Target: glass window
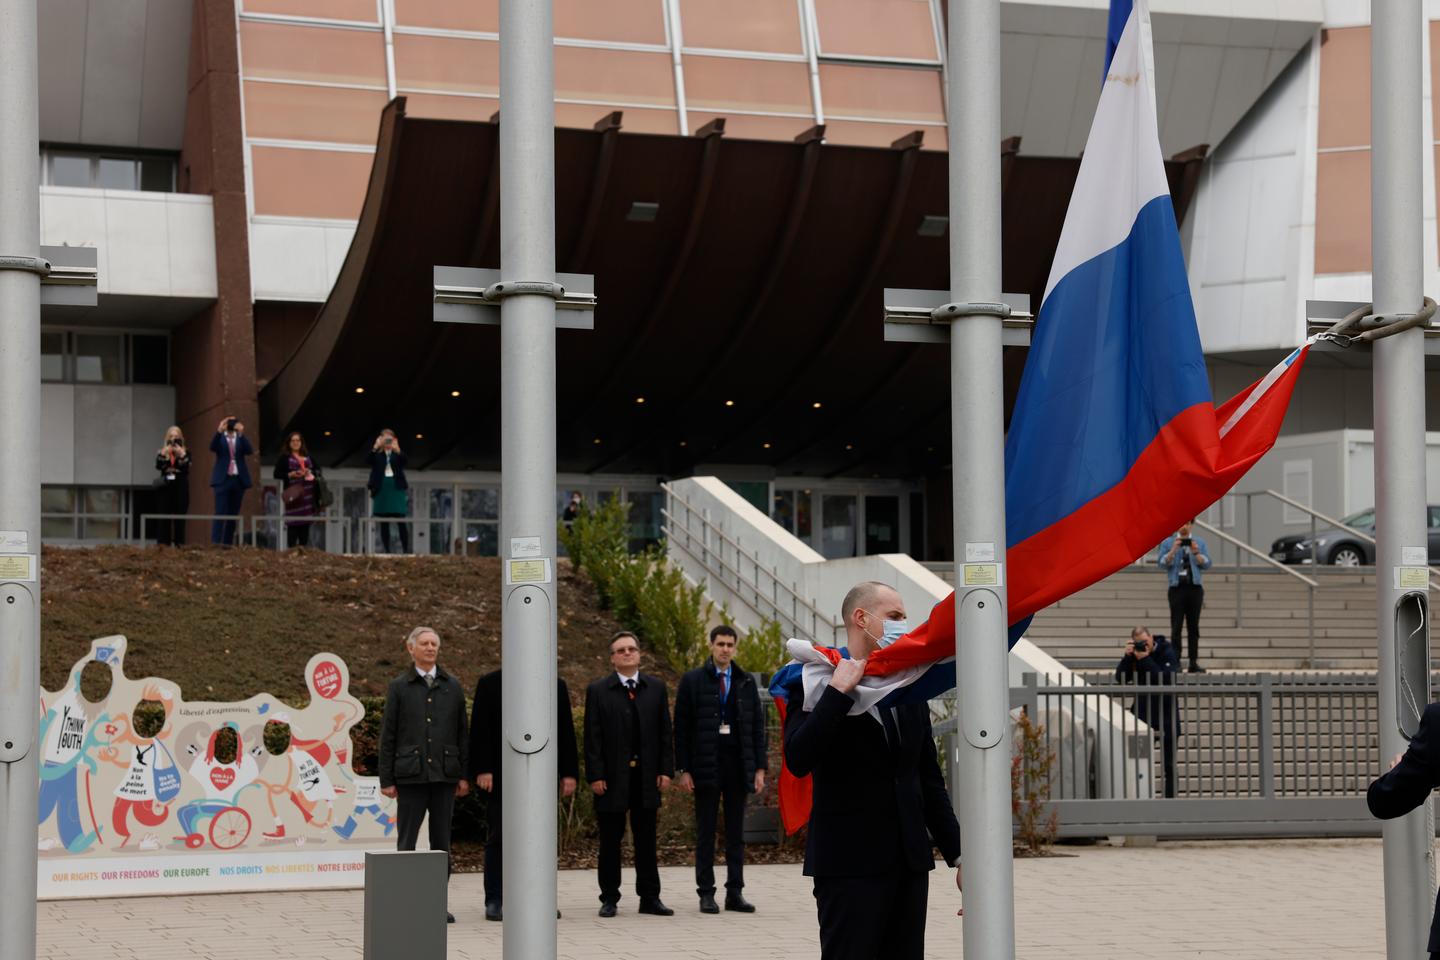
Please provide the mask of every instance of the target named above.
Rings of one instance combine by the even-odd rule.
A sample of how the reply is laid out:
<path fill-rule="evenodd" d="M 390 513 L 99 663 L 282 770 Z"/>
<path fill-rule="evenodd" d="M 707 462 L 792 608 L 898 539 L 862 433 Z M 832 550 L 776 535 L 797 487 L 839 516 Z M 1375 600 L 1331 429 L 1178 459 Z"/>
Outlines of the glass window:
<path fill-rule="evenodd" d="M 41 512 L 46 514 L 59 513 L 73 513 L 75 509 L 76 498 L 74 488 L 65 487 L 43 486 L 41 492 Z"/>
<path fill-rule="evenodd" d="M 814 0 L 822 54 L 937 60 L 934 23 L 929 0 Z"/>
<path fill-rule="evenodd" d="M 555 51 L 555 89 L 557 98 L 564 99 L 667 105 L 675 104 L 675 91 L 672 66 L 669 54 L 590 48 L 556 46 Z"/>
<path fill-rule="evenodd" d="M 795 520 L 794 509 L 795 491 L 777 491 L 773 500 L 771 515 L 772 519 L 786 530 L 793 533 Z"/>
<path fill-rule="evenodd" d="M 922 68 L 854 66 L 834 64 L 821 64 L 819 68 L 823 100 L 827 115 L 898 120 L 902 118 L 945 123 L 941 76 L 938 70 Z"/>
<path fill-rule="evenodd" d="M 467 556 L 498 556 L 498 524 L 492 523 L 465 523 L 465 536 L 464 551 Z"/>
<path fill-rule="evenodd" d="M 837 559 L 856 556 L 856 497 L 852 495 L 827 495 L 822 495 L 822 538 L 821 553 L 827 559 Z"/>
<path fill-rule="evenodd" d="M 865 554 L 900 553 L 899 496 L 866 496 L 865 500 L 866 522 Z"/>
<path fill-rule="evenodd" d="M 85 539 L 100 539 L 119 540 L 122 536 L 123 491 L 112 488 L 86 488 L 83 492 L 84 517 L 80 536 Z"/>
<path fill-rule="evenodd" d="M 90 157 L 58 154 L 50 156 L 50 184 L 55 186 L 88 188 L 92 185 L 91 162 Z"/>
<path fill-rule="evenodd" d="M 247 134 L 253 137 L 372 144 L 376 139 L 380 115 L 386 103 L 385 91 L 361 90 L 259 82 L 249 82 L 244 85 Z"/>
<path fill-rule="evenodd" d="M 138 335 L 131 335 L 132 355 L 132 369 L 130 382 L 137 384 L 168 384 L 168 338 L 162 335 Z"/>
<path fill-rule="evenodd" d="M 814 115 L 807 66 L 800 62 L 768 61 L 694 55 L 686 55 L 684 59 L 687 105 L 700 109 L 723 111 L 736 109 Z"/>
<path fill-rule="evenodd" d="M 945 127 L 910 123 L 880 123 L 865 121 L 833 120 L 827 116 L 825 138 L 827 143 L 861 146 L 888 147 L 900 138 L 919 130 L 924 134 L 922 149 L 944 151 L 947 147 Z"/>
<path fill-rule="evenodd" d="M 401 89 L 416 89 L 480 93 L 498 97 L 499 85 L 499 44 L 494 41 L 466 38 L 401 35 L 394 37 L 394 51 L 397 86 Z"/>
<path fill-rule="evenodd" d="M 355 220 L 362 207 L 374 157 L 370 154 L 306 149 L 291 149 L 254 146 L 251 153 L 256 213 Z"/>
<path fill-rule="evenodd" d="M 264 13 L 377 23 L 377 7 L 374 0 L 243 0 L 243 11 L 247 13 Z"/>
<path fill-rule="evenodd" d="M 663 4 L 657 0 L 607 0 L 603 4 L 592 0 L 554 0 L 554 28 L 556 37 L 619 42 L 665 44 L 667 40 L 664 21 Z"/>
<path fill-rule="evenodd" d="M 1432 507 L 1428 507 L 1428 526 L 1433 529 L 1440 528 L 1440 507 Z"/>
<path fill-rule="evenodd" d="M 784 528 L 802 540 L 808 542 L 812 533 L 810 505 L 811 495 L 810 491 L 783 490 L 776 493 L 773 518 Z"/>
<path fill-rule="evenodd" d="M 124 382 L 124 366 L 123 337 L 117 334 L 75 334 L 75 382 L 119 384 Z"/>
<path fill-rule="evenodd" d="M 243 76 L 375 85 L 383 88 L 386 82 L 383 34 L 375 31 L 242 21 L 240 25 L 240 46 Z"/>
<path fill-rule="evenodd" d="M 804 54 L 804 48 L 797 4 L 778 0 L 730 0 L 726 3 L 717 3 L 713 0 L 681 0 L 683 41 L 686 47 L 693 47 L 775 53 Z"/>
<path fill-rule="evenodd" d="M 451 547 L 449 541 L 451 534 L 453 515 L 453 487 L 432 487 L 428 492 L 429 516 L 431 520 L 429 536 L 429 549 L 431 554 L 445 554 L 450 552 Z"/>
<path fill-rule="evenodd" d="M 65 334 L 60 332 L 41 332 L 41 380 L 49 382 L 63 382 L 65 378 Z"/>
<path fill-rule="evenodd" d="M 794 531 L 796 536 L 808 543 L 812 537 L 812 492 L 808 489 L 799 491 L 796 502 L 796 527 Z"/>
<path fill-rule="evenodd" d="M 98 162 L 97 186 L 103 189 L 126 190 L 135 190 L 137 186 L 136 173 L 136 160 L 102 157 Z"/>
<path fill-rule="evenodd" d="M 497 33 L 499 28 L 499 0 L 468 0 L 464 3 L 453 0 L 394 0 L 396 21 L 399 26 L 425 27 Z"/>
<path fill-rule="evenodd" d="M 152 192 L 175 192 L 175 161 L 169 158 L 155 157 L 149 157 L 140 159 L 140 190 Z"/>
<path fill-rule="evenodd" d="M 462 518 L 466 520 L 499 520 L 499 491 L 494 488 L 480 488 L 478 489 L 465 489 L 461 491 Z"/>
<path fill-rule="evenodd" d="M 630 550 L 635 551 L 658 541 L 661 535 L 661 520 L 663 505 L 663 494 L 657 491 L 629 492 L 627 499 L 630 505 L 629 518 Z"/>
<path fill-rule="evenodd" d="M 798 135 L 814 126 L 814 115 L 790 117 L 757 116 L 740 114 L 730 111 L 713 113 L 691 110 L 686 113 L 691 134 L 718 117 L 726 118 L 725 137 L 727 141 L 736 139 L 793 141 Z M 631 111 L 625 113 L 625 127 L 629 130 Z"/>

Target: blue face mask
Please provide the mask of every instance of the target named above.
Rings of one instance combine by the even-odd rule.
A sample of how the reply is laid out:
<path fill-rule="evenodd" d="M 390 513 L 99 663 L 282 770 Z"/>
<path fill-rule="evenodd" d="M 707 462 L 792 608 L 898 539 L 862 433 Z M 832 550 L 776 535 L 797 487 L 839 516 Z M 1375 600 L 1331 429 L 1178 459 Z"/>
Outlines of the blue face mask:
<path fill-rule="evenodd" d="M 909 632 L 908 620 L 887 620 L 882 620 L 882 634 L 880 638 L 874 638 L 877 649 L 882 649 L 892 644 L 901 637 Z"/>

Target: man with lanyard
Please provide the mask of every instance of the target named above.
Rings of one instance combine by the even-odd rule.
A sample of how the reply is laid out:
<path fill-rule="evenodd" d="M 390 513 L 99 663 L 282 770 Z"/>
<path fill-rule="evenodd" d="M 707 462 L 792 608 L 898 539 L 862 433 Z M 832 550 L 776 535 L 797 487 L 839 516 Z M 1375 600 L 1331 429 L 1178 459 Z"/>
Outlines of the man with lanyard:
<path fill-rule="evenodd" d="M 765 717 L 753 677 L 733 663 L 738 638 L 733 626 L 719 625 L 710 632 L 711 662 L 684 675 L 676 692 L 674 733 L 678 787 L 695 795 L 696 837 L 696 879 L 701 913 L 718 914 L 713 864 L 717 815 L 723 797 L 725 812 L 726 910 L 750 913 L 756 909 L 743 898 L 744 814 L 747 794 L 763 790 L 767 767 L 767 743 Z"/>
<path fill-rule="evenodd" d="M 1211 563 L 1207 545 L 1202 538 L 1192 536 L 1193 521 L 1186 521 L 1179 529 L 1176 535 L 1165 539 L 1159 547 L 1158 565 L 1167 572 L 1169 605 L 1171 614 L 1171 638 L 1178 657 L 1181 643 L 1181 629 L 1183 624 L 1188 632 L 1189 673 L 1206 673 L 1198 662 L 1198 623 L 1204 595 L 1202 580 L 1203 572 Z"/>

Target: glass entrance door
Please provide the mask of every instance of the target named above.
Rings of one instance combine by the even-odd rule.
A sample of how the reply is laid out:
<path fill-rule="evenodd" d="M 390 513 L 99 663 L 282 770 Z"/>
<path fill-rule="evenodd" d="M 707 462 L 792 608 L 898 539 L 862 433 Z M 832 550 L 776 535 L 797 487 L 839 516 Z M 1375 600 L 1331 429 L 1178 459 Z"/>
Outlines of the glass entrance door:
<path fill-rule="evenodd" d="M 900 504 L 898 495 L 866 495 L 865 500 L 865 555 L 901 552 L 900 521 Z"/>
<path fill-rule="evenodd" d="M 824 494 L 821 498 L 821 554 L 827 559 L 836 559 L 854 557 L 857 551 L 857 498 L 853 495 Z"/>

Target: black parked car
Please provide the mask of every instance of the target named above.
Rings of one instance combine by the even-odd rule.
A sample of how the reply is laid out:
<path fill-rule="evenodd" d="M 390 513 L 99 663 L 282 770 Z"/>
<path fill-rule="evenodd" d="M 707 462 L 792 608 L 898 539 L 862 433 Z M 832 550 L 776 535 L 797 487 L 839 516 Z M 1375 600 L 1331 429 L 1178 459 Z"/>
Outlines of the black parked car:
<path fill-rule="evenodd" d="M 1375 561 L 1375 546 L 1345 530 L 1329 527 L 1318 528 L 1312 544 L 1309 533 L 1283 536 L 1273 542 L 1270 554 L 1273 559 L 1288 564 L 1318 563 L 1345 566 L 1373 565 Z M 1427 510 L 1428 536 L 1428 562 L 1433 565 L 1440 561 L 1440 506 L 1430 505 Z M 1375 529 L 1375 510 L 1371 508 L 1341 519 L 1343 524 L 1361 531 L 1373 537 Z"/>

